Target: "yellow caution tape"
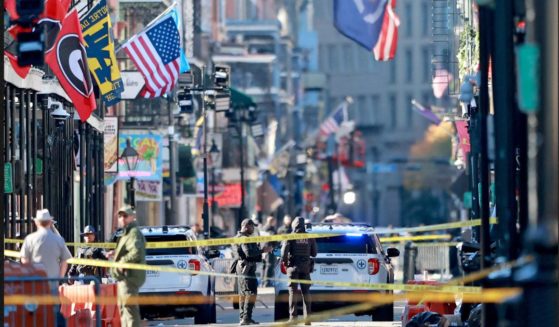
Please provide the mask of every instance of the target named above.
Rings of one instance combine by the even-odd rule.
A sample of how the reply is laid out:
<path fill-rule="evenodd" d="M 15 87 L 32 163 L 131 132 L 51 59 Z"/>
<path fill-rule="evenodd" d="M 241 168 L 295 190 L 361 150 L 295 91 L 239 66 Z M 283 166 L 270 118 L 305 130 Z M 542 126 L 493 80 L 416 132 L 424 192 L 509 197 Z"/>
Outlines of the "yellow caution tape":
<path fill-rule="evenodd" d="M 407 232 L 411 233 L 418 232 L 422 232 L 440 230 L 452 229 L 459 228 L 481 226 L 481 219 L 471 219 L 471 220 L 431 225 L 414 227 L 398 228 L 382 230 L 376 231 L 377 234 L 386 234 Z M 490 224 L 498 224 L 498 221 L 497 217 L 490 217 Z"/>
<path fill-rule="evenodd" d="M 213 239 L 190 241 L 151 242 L 146 243 L 146 249 L 182 248 L 187 247 L 203 247 L 227 245 L 237 244 L 256 243 L 277 242 L 291 240 L 319 238 L 335 237 L 343 234 L 331 233 L 292 233 L 286 234 L 263 236 L 239 237 Z M 388 242 L 403 241 L 409 240 L 413 241 L 422 240 L 445 240 L 450 238 L 450 235 L 446 234 L 444 235 L 429 235 L 407 236 L 382 238 L 379 240 Z M 105 242 L 87 243 L 67 242 L 66 246 L 82 247 L 93 246 L 98 248 L 111 249 L 116 248 L 116 243 Z M 6 243 L 20 243 L 24 240 L 10 239 L 6 239 Z"/>
<path fill-rule="evenodd" d="M 378 305 L 396 301 L 407 300 L 413 302 L 427 301 L 436 302 L 454 302 L 457 298 L 466 303 L 498 303 L 517 295 L 522 292 L 522 288 L 496 288 L 492 289 L 485 289 L 476 294 L 470 293 L 431 292 L 417 293 L 392 294 L 380 293 L 366 293 L 344 292 L 333 294 L 317 294 L 313 295 L 313 302 L 332 302 L 332 301 L 353 303 L 358 302 L 365 302 Z M 211 303 L 213 296 L 199 295 L 191 295 L 187 296 L 177 295 L 153 295 L 141 294 L 143 295 L 131 296 L 128 303 L 143 305 L 159 305 L 200 304 Z M 32 302 L 39 304 L 52 305 L 50 304 L 70 303 L 69 299 L 73 296 L 63 296 L 36 294 L 16 294 L 8 295 L 4 294 L 4 300 L 6 305 L 23 305 Z M 105 296 L 101 295 L 94 298 L 86 297 L 92 304 L 109 305 L 116 305 L 118 300 L 116 296 Z M 283 294 L 278 297 L 278 302 L 288 302 L 288 294 Z"/>
<path fill-rule="evenodd" d="M 447 234 L 443 234 L 445 235 L 428 235 L 408 236 L 386 237 L 381 237 L 380 240 L 382 242 L 388 242 L 407 241 L 428 240 L 447 240 L 451 238 L 451 235 Z"/>
<path fill-rule="evenodd" d="M 413 243 L 413 246 L 420 247 L 452 247 L 456 246 L 461 243 L 457 242 L 421 242 L 417 243 Z M 404 243 L 400 242 L 401 243 L 383 243 L 383 247 L 388 248 L 386 247 L 397 246 L 403 246 Z"/>
<path fill-rule="evenodd" d="M 269 278 L 272 280 L 286 283 L 291 282 L 303 284 L 319 285 L 333 287 L 342 287 L 392 291 L 413 291 L 452 292 L 471 292 L 476 293 L 480 291 L 480 287 L 463 286 L 427 285 L 392 284 L 376 283 L 362 283 L 348 282 L 309 280 L 291 279 Z M 239 276 L 235 274 L 222 273 L 205 271 L 197 271 L 166 266 L 155 266 L 144 264 L 122 263 L 100 260 L 72 258 L 67 263 L 74 264 L 110 268 L 133 269 L 176 273 L 196 275 L 204 275 L 220 277 L 227 277 L 238 278 Z M 19 252 L 6 250 L 4 255 L 9 256 L 19 257 Z"/>

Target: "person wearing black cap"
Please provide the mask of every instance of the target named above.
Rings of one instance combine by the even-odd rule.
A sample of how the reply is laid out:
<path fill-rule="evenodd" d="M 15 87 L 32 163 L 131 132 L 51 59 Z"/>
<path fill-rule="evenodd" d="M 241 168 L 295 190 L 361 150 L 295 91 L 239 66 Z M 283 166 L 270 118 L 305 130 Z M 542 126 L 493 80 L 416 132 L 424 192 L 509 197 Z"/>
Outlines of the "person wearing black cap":
<path fill-rule="evenodd" d="M 289 280 L 309 280 L 314 266 L 312 257 L 316 257 L 317 253 L 317 247 L 315 239 L 301 239 L 297 240 L 282 241 L 281 257 L 284 264 L 287 268 L 287 272 Z M 289 289 L 289 323 L 295 321 L 297 317 L 297 290 L 300 285 L 304 308 L 304 314 L 306 319 L 311 312 L 311 297 L 309 289 L 311 285 L 306 283 L 296 283 L 290 281 L 288 285 Z M 292 233 L 306 233 L 304 218 L 300 217 L 296 217 L 292 223 Z M 305 325 L 310 325 L 310 322 L 305 322 Z"/>
<path fill-rule="evenodd" d="M 90 259 L 107 260 L 104 250 L 95 246 L 96 236 L 96 231 L 94 227 L 89 225 L 84 228 L 82 233 L 80 234 L 84 239 L 85 246 L 78 248 L 75 257 L 82 259 Z M 105 275 L 104 268 L 92 266 L 73 264 L 68 273 L 68 277 L 87 276 L 93 276 L 99 278 L 100 282 Z"/>
<path fill-rule="evenodd" d="M 256 301 L 257 291 L 257 285 L 256 272 L 257 262 L 262 261 L 262 253 L 271 251 L 267 246 L 263 249 L 256 243 L 242 243 L 233 247 L 235 253 L 237 258 L 237 263 L 235 269 L 238 276 L 239 294 L 240 325 L 251 325 L 259 323 L 252 319 L 253 309 Z M 244 219 L 241 223 L 241 229 L 235 237 L 248 237 L 253 236 L 255 224 L 251 219 Z"/>

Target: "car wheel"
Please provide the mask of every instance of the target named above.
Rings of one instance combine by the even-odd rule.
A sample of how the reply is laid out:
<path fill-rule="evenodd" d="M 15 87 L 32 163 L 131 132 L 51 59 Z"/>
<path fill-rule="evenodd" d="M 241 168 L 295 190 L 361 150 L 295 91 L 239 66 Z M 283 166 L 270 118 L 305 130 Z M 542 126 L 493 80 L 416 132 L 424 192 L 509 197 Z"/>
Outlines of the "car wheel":
<path fill-rule="evenodd" d="M 289 316 L 289 306 L 287 301 L 283 301 L 279 299 L 278 300 L 278 296 L 275 297 L 274 316 L 274 321 L 288 320 Z M 287 299 L 287 296 L 283 296 L 279 295 L 282 297 L 286 299 Z"/>
<path fill-rule="evenodd" d="M 208 281 L 208 287 L 207 294 L 210 298 L 212 300 L 208 303 L 200 305 L 197 313 L 194 318 L 194 322 L 196 325 L 201 324 L 208 324 L 216 322 L 216 305 L 215 296 L 212 291 L 211 285 Z"/>
<path fill-rule="evenodd" d="M 372 320 L 375 321 L 393 321 L 394 317 L 393 314 L 393 303 L 391 304 L 385 305 L 377 308 L 373 311 L 372 316 Z"/>

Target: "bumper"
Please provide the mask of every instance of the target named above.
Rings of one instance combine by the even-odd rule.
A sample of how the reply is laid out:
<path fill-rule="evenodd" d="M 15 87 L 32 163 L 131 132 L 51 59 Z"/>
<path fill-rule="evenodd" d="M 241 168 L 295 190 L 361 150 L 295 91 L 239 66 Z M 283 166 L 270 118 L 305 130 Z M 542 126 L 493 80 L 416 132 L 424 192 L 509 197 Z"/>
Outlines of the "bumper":
<path fill-rule="evenodd" d="M 143 292 L 139 294 L 142 297 L 149 299 L 149 297 L 154 297 L 154 303 L 159 302 L 155 299 L 159 299 L 161 303 L 169 303 L 160 305 L 154 304 L 140 304 L 140 310 L 143 315 L 155 315 L 159 317 L 174 316 L 182 316 L 189 317 L 194 315 L 198 311 L 200 306 L 207 303 L 208 300 L 206 296 L 200 292 L 195 292 L 186 291 L 184 292 Z M 166 302 L 165 299 L 161 299 L 161 297 L 169 298 Z"/>
<path fill-rule="evenodd" d="M 386 291 L 366 290 L 312 290 L 311 287 L 310 294 L 311 292 L 312 308 L 313 311 L 323 311 L 333 309 L 338 309 L 342 307 L 357 304 L 363 302 L 363 297 L 369 294 L 386 294 Z M 280 290 L 276 295 L 276 301 L 283 301 L 288 302 L 289 294 L 287 290 Z M 361 315 L 372 314 L 368 311 L 366 312 L 356 312 L 355 315 Z M 298 290 L 299 295 L 298 305 L 302 307 L 302 302 L 300 299 L 300 290 Z"/>

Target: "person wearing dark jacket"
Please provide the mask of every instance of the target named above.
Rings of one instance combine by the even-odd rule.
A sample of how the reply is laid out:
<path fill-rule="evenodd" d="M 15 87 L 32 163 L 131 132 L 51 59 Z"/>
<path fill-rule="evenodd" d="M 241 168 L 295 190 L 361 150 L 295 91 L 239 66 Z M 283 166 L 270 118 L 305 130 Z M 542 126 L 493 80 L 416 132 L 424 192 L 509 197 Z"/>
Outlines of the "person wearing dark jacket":
<path fill-rule="evenodd" d="M 292 225 L 292 219 L 289 215 L 285 215 L 283 219 L 283 225 L 279 227 L 277 233 L 280 234 L 288 234 L 292 232 L 291 223 Z"/>
<path fill-rule="evenodd" d="M 78 248 L 75 258 L 86 259 L 107 260 L 103 249 L 95 247 L 96 236 L 96 232 L 94 226 L 88 225 L 81 234 L 87 246 Z M 68 276 L 72 277 L 83 276 L 92 276 L 97 277 L 100 281 L 105 275 L 104 268 L 92 266 L 73 264 L 68 272 Z"/>
<path fill-rule="evenodd" d="M 250 325 L 259 323 L 252 319 L 253 309 L 256 301 L 257 291 L 256 266 L 262 259 L 262 253 L 270 250 L 266 248 L 262 250 L 257 243 L 242 243 L 233 247 L 236 253 L 237 263 L 235 269 L 238 276 L 239 294 L 240 325 Z M 244 219 L 241 224 L 241 229 L 236 236 L 240 238 L 253 236 L 254 228 L 254 222 L 249 219 Z"/>
<path fill-rule="evenodd" d="M 262 281 L 262 285 L 265 287 L 269 287 L 273 286 L 271 279 L 274 275 L 274 271 L 276 263 L 276 257 L 272 251 L 269 253 L 265 253 L 263 258 Z M 276 226 L 276 219 L 272 216 L 268 216 L 266 222 L 266 223 L 263 227 L 263 235 L 271 236 L 277 234 L 275 224 Z M 277 246 L 277 242 L 267 242 L 265 245 L 273 249 Z"/>
<path fill-rule="evenodd" d="M 135 210 L 129 206 L 121 208 L 118 212 L 118 226 L 123 229 L 123 233 L 118 241 L 116 250 L 110 252 L 106 255 L 110 258 L 114 257 L 114 262 L 121 263 L 145 264 L 145 252 L 146 241 L 135 219 Z M 140 327 L 141 321 L 140 311 L 138 305 L 129 303 L 129 299 L 138 296 L 140 287 L 144 284 L 146 277 L 146 271 L 137 269 L 111 268 L 111 276 L 118 281 L 117 285 L 118 301 L 122 326 L 131 327 Z"/>
<path fill-rule="evenodd" d="M 317 253 L 317 247 L 315 239 L 302 239 L 298 240 L 282 241 L 281 257 L 282 261 L 287 268 L 287 274 L 289 279 L 309 280 L 314 266 L 313 261 L 310 257 L 316 257 Z M 288 285 L 289 289 L 289 313 L 290 317 L 289 322 L 293 322 L 297 317 L 297 291 L 298 285 L 300 285 L 303 301 L 305 319 L 311 312 L 311 305 L 310 284 L 302 283 L 295 283 L 290 281 Z M 300 217 L 296 217 L 292 223 L 292 233 L 306 233 L 304 218 Z M 305 324 L 310 325 L 307 321 Z"/>

